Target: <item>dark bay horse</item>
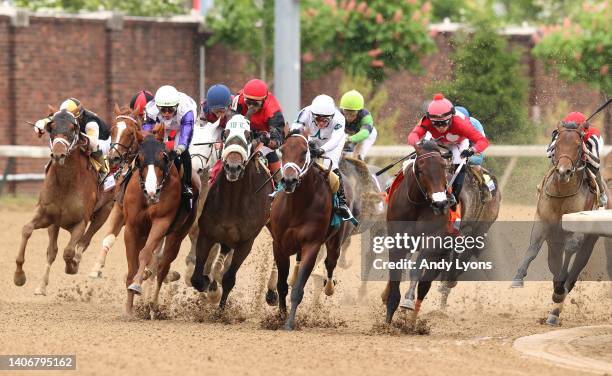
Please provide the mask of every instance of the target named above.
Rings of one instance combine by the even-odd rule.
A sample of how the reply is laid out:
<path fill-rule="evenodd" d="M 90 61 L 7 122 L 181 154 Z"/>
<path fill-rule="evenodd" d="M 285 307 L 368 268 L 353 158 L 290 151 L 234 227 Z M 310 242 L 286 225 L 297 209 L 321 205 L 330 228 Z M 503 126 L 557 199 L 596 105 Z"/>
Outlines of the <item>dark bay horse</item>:
<path fill-rule="evenodd" d="M 224 131 L 224 144 L 222 156 L 224 172 L 219 174 L 209 189 L 201 216 L 198 221 L 199 231 L 197 243 L 195 268 L 191 280 L 192 287 L 201 292 L 206 291 L 209 301 L 214 302 L 220 298 L 219 307 L 224 309 L 229 294 L 235 284 L 237 272 L 250 252 L 256 237 L 269 220 L 271 200 L 270 195 L 274 190 L 271 182 L 266 183 L 271 176 L 260 160 L 260 152 L 253 150 L 253 137 L 248 120 L 240 115 L 235 115 L 228 122 Z M 205 264 L 209 257 L 209 252 L 215 244 L 221 244 L 221 251 L 214 262 L 210 275 L 204 275 Z M 234 253 L 228 271 L 222 272 L 226 257 L 233 248 Z M 222 293 L 218 294 L 220 281 Z"/>
<path fill-rule="evenodd" d="M 446 229 L 449 204 L 447 193 L 448 189 L 446 176 L 447 164 L 437 144 L 432 141 L 426 141 L 415 146 L 416 152 L 416 158 L 409 169 L 405 172 L 405 176 L 395 192 L 391 195 L 387 212 L 387 232 L 389 236 L 405 233 L 411 234 L 445 235 Z M 389 269 L 389 281 L 383 297 L 387 305 L 386 323 L 390 323 L 400 303 L 400 282 L 402 278 L 402 269 Z M 431 287 L 431 282 L 437 275 L 432 275 L 436 271 L 432 269 L 426 278 L 421 277 L 418 283 L 418 294 L 412 320 L 415 321 L 422 302 Z M 389 251 L 389 262 L 397 262 L 406 257 L 407 251 L 392 247 Z M 421 257 L 425 253 L 421 249 Z"/>
<path fill-rule="evenodd" d="M 64 251 L 63 257 L 66 263 L 65 272 L 69 274 L 77 274 L 84 247 L 77 247 L 85 234 L 90 238 L 102 225 L 108 214 L 99 203 L 102 193 L 98 186 L 98 174 L 90 162 L 85 138 L 80 136 L 80 129 L 74 116 L 69 112 L 62 110 L 54 114 L 46 129 L 50 136 L 49 143 L 51 158 L 33 219 L 22 228 L 22 240 L 19 253 L 16 259 L 16 269 L 13 282 L 18 286 L 24 285 L 26 281 L 25 273 L 22 268 L 24 262 L 26 245 L 33 231 L 40 228 L 48 228 L 49 242 L 47 249 L 47 265 L 41 284 L 36 290 L 36 294 L 45 295 L 49 279 L 50 268 L 56 257 L 58 249 L 57 241 L 59 229 L 62 228 L 70 232 L 70 239 Z"/>
<path fill-rule="evenodd" d="M 129 169 L 138 151 L 139 146 L 138 139 L 138 135 L 141 131 L 141 122 L 136 112 L 126 107 L 122 109 L 115 105 L 114 113 L 115 119 L 111 128 L 111 138 L 112 142 L 110 150 L 107 157 L 109 162 L 110 171 L 114 173 L 116 184 L 113 194 L 114 202 L 109 217 L 109 229 L 103 239 L 102 248 L 99 254 L 98 259 L 89 275 L 91 278 L 100 278 L 105 264 L 106 258 L 125 222 L 123 215 L 123 198 L 125 179 Z"/>
<path fill-rule="evenodd" d="M 124 237 L 128 267 L 126 282 L 127 289 L 126 314 L 130 317 L 133 313 L 133 304 L 134 294 L 142 294 L 142 282 L 152 275 L 150 268 L 154 252 L 164 240 L 163 254 L 157 269 L 157 282 L 152 302 L 156 306 L 161 285 L 169 271 L 170 265 L 179 252 L 181 242 L 186 236 L 196 217 L 196 205 L 185 205 L 181 199 L 181 178 L 172 157 L 173 153 L 168 153 L 163 143 L 164 129 L 162 125 L 157 125 L 151 134 L 146 136 L 137 133 L 140 148 L 135 160 L 136 169 L 126 188 L 123 210 L 125 221 L 125 232 Z M 194 200 L 196 200 L 199 192 L 199 179 L 192 177 Z M 192 173 L 190 170 L 182 173 Z"/>
<path fill-rule="evenodd" d="M 548 265 L 553 277 L 554 292 L 551 298 L 555 304 L 546 321 L 550 325 L 558 325 L 565 298 L 573 288 L 581 271 L 586 265 L 591 255 L 598 236 L 589 234 L 588 235 L 574 234 L 563 231 L 561 221 L 563 214 L 596 209 L 597 205 L 597 195 L 590 189 L 588 171 L 584 158 L 583 129 L 573 124 L 562 124 L 557 127 L 558 134 L 552 161 L 553 165 L 544 178 L 538 200 L 535 221 L 531 232 L 530 245 L 512 283 L 512 287 L 522 287 L 530 263 L 534 260 L 545 240 L 548 245 Z M 574 254 L 574 259 L 570 268 L 570 262 Z"/>
<path fill-rule="evenodd" d="M 325 289 L 326 295 L 331 296 L 334 291 L 333 272 L 336 266 L 342 244 L 354 228 L 349 222 L 342 222 L 339 226 L 331 227 L 332 211 L 332 193 L 328 179 L 329 172 L 311 161 L 307 135 L 297 132 L 291 132 L 282 147 L 282 171 L 284 190 L 278 193 L 273 202 L 269 227 L 273 240 L 274 259 L 278 269 L 277 285 L 279 310 L 282 316 L 286 316 L 286 298 L 288 291 L 289 257 L 298 252 L 301 260 L 297 279 L 291 293 L 291 309 L 285 325 L 286 329 L 291 330 L 295 329 L 295 319 L 297 308 L 301 302 L 304 294 L 304 287 L 316 263 L 317 256 L 322 245 L 326 244 L 327 252 L 325 263 L 327 274 Z M 349 184 L 345 188 L 347 202 L 351 202 L 352 194 Z M 276 300 L 267 298 L 268 302 Z M 269 297 L 273 291 L 268 291 Z"/>

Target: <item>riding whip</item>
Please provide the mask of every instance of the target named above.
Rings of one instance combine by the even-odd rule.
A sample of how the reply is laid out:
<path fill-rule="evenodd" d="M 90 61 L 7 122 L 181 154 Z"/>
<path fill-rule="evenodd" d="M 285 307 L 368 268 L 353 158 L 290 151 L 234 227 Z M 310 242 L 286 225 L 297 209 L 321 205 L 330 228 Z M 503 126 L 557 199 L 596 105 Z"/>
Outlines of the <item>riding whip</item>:
<path fill-rule="evenodd" d="M 279 169 L 278 169 L 267 179 L 266 180 L 255 192 L 256 193 L 258 193 L 264 186 L 268 184 L 271 179 L 281 170 Z"/>
<path fill-rule="evenodd" d="M 412 152 L 406 156 L 392 163 L 380 170 L 375 173 L 376 176 L 379 176 L 384 173 L 388 170 L 395 166 L 397 164 L 413 156 L 416 152 L 417 151 L 414 151 Z"/>
<path fill-rule="evenodd" d="M 601 111 L 606 107 L 612 102 L 612 98 L 610 98 L 602 105 L 589 117 L 587 119 L 585 122 L 587 122 Z"/>

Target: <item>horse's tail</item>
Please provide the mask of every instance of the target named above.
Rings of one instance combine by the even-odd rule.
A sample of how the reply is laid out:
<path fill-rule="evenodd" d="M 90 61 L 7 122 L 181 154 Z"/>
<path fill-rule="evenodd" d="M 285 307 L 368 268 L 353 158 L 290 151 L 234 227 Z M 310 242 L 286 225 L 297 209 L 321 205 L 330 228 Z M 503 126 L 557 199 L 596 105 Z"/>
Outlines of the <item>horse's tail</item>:
<path fill-rule="evenodd" d="M 354 158 L 346 157 L 341 160 L 340 164 L 346 163 L 354 169 L 358 176 L 361 182 L 365 186 L 364 192 L 376 192 L 377 190 L 372 179 L 373 179 L 367 165 L 364 161 Z"/>

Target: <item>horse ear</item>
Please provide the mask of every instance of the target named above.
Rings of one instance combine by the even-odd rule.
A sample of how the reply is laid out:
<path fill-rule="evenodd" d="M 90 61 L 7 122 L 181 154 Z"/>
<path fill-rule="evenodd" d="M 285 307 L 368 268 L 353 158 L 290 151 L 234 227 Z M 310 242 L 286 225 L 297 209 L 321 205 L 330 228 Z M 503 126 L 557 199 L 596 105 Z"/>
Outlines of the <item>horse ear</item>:
<path fill-rule="evenodd" d="M 155 137 L 159 142 L 163 142 L 164 137 L 165 129 L 164 125 L 161 123 L 159 123 L 155 125 L 152 131 L 152 132 L 155 136 Z"/>
<path fill-rule="evenodd" d="M 247 142 L 251 142 L 252 138 L 252 131 L 248 130 L 244 130 L 245 140 L 246 138 Z"/>
<path fill-rule="evenodd" d="M 50 114 L 51 115 L 55 114 L 57 111 L 57 109 L 51 105 L 48 105 L 48 109 Z"/>
<path fill-rule="evenodd" d="M 287 136 L 290 132 L 290 128 L 288 122 L 285 122 L 284 131 L 284 135 L 283 135 L 284 137 L 282 138 L 286 138 Z"/>
<path fill-rule="evenodd" d="M 121 110 L 118 104 L 115 102 L 114 108 L 113 110 L 115 117 L 119 116 L 121 114 Z"/>
<path fill-rule="evenodd" d="M 304 137 L 308 138 L 310 135 L 310 129 L 307 127 L 303 127 L 301 133 Z"/>

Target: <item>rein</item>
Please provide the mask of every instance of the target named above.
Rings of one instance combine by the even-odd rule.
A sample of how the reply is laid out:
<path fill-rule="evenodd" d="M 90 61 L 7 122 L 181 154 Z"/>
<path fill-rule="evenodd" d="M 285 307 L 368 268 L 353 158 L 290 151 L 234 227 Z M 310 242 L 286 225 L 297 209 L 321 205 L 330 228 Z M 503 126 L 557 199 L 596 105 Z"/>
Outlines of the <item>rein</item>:
<path fill-rule="evenodd" d="M 421 155 L 417 155 L 412 165 L 412 169 L 411 170 L 415 179 L 415 181 L 420 192 L 423 197 L 423 201 L 419 202 L 413 200 L 410 196 L 410 190 L 408 190 L 407 197 L 408 201 L 412 204 L 418 205 L 422 205 L 426 204 L 431 201 L 426 193 L 423 188 L 419 180 L 416 168 L 417 163 L 419 159 L 424 160 L 440 154 L 436 152 L 429 152 Z"/>
<path fill-rule="evenodd" d="M 289 162 L 285 164 L 281 164 L 281 169 L 283 172 L 287 169 L 292 169 L 298 173 L 298 184 L 303 176 L 304 176 L 310 167 L 312 163 L 310 149 L 308 146 L 308 141 L 306 137 L 300 134 L 294 134 L 289 137 L 299 137 L 306 142 L 307 148 L 306 157 L 304 163 L 300 168 L 297 164 L 293 162 Z"/>
<path fill-rule="evenodd" d="M 571 163 L 572 167 L 570 171 L 572 175 L 581 170 L 583 173 L 586 166 L 586 162 L 583 158 L 585 146 L 583 140 L 582 142 L 583 135 L 582 131 L 578 129 L 563 128 L 558 131 L 559 136 L 563 132 L 577 132 L 580 138 L 580 146 L 577 160 L 573 160 L 572 157 L 566 154 L 555 155 L 555 159 L 553 167 L 549 171 L 545 179 L 544 189 L 543 190 L 546 195 L 553 198 L 566 198 L 574 196 L 580 192 L 584 183 L 584 172 L 580 179 L 580 183 L 573 193 L 565 194 L 553 194 L 549 192 L 548 187 L 549 186 L 548 182 L 553 173 L 558 173 L 559 169 L 558 165 L 562 158 L 568 159 Z M 556 150 L 558 143 L 555 142 L 553 150 Z"/>

